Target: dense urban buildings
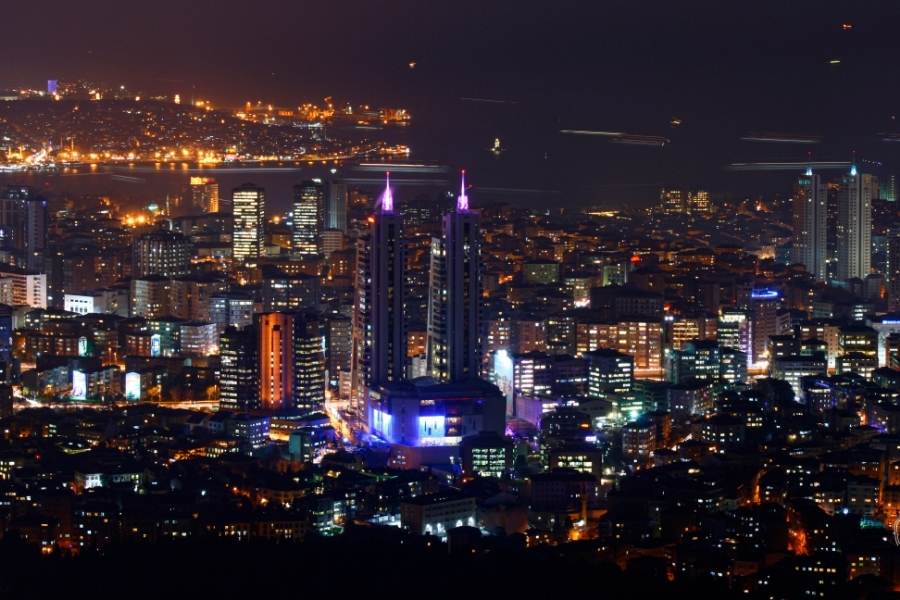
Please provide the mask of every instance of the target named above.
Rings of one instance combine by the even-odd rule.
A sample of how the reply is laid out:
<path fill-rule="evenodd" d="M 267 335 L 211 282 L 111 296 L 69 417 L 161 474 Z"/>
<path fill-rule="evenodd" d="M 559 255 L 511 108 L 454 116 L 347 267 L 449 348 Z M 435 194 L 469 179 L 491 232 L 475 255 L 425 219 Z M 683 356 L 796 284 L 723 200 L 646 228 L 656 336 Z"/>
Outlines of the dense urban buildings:
<path fill-rule="evenodd" d="M 708 192 L 663 190 L 659 207 L 608 212 L 532 209 L 481 201 L 464 180 L 453 202 L 422 208 L 389 180 L 383 188 L 310 178 L 294 185 L 287 217 L 267 209 L 268 190 L 251 182 L 232 190 L 232 215 L 212 210 L 213 182 L 188 180 L 193 215 L 169 215 L 177 201 L 141 222 L 112 208 L 69 209 L 45 197 L 47 227 L 28 226 L 22 202 L 41 197 L 23 185 L 7 190 L 9 234 L 0 250 L 10 259 L 0 272 L 0 413 L 4 426 L 0 478 L 14 500 L 1 506 L 5 529 L 46 554 L 78 554 L 166 528 L 207 540 L 233 536 L 260 541 L 349 535 L 355 527 L 393 527 L 452 546 L 478 532 L 479 539 L 520 539 L 527 548 L 561 548 L 583 542 L 605 557 L 649 548 L 718 553 L 729 589 L 757 590 L 768 559 L 745 545 L 775 548 L 782 562 L 804 560 L 829 545 L 866 553 L 866 567 L 854 553 L 843 568 L 884 576 L 894 554 L 891 529 L 898 514 L 892 440 L 900 430 L 900 318 L 897 314 L 900 213 L 886 212 L 867 173 L 801 170 L 786 201 L 767 211 L 748 201 L 720 201 Z M 176 499 L 160 469 L 185 468 L 199 460 L 224 486 L 193 509 L 202 521 L 136 523 L 150 516 L 130 503 L 94 506 L 113 493 L 136 499 L 156 489 L 165 503 Z M 72 520 L 35 530 L 32 519 L 53 515 L 42 491 L 29 491 L 34 471 L 64 479 Z M 693 581 L 680 560 L 658 564 L 667 581 Z M 765 519 L 789 537 L 733 533 Z M 755 231 L 745 241 L 712 242 L 719 231 Z M 840 236 L 835 267 L 828 250 L 831 231 Z M 819 539 L 824 522 L 848 534 Z M 236 521 L 220 512 L 240 508 L 252 520 Z M 847 240 L 872 247 L 852 259 Z M 40 229 L 45 247 L 20 240 Z M 254 467 L 238 476 L 231 465 L 240 460 Z M 741 576 L 734 569 L 750 558 L 755 566 Z M 94 530 L 98 517 L 118 525 Z M 705 537 L 686 540 L 683 528 Z"/>
<path fill-rule="evenodd" d="M 352 6 L 347 20 L 326 5 L 246 11 L 224 1 L 203 13 L 204 27 L 170 28 L 168 10 L 140 14 L 125 4 L 116 9 L 130 40 L 108 38 L 110 24 L 87 3 L 46 9 L 51 18 L 21 23 L 19 5 L 4 7 L 4 36 L 15 70 L 0 68 L 0 598 L 119 594 L 149 585 L 179 596 L 213 597 L 403 593 L 494 597 L 889 598 L 900 592 L 900 206 L 896 201 L 896 83 L 889 75 L 897 53 L 889 16 L 869 7 L 743 7 L 694 12 L 683 6 L 628 8 L 624 2 L 550 10 L 526 0 L 507 10 L 437 11 L 431 4 Z M 46 65 L 68 72 L 87 55 L 100 81 L 58 79 Z M 141 83 L 107 82 L 111 46 Z M 347 97 L 301 98 L 326 83 L 316 73 L 334 76 Z M 228 66 L 229 81 L 188 67 L 211 57 Z M 225 32 L 234 48 L 214 44 Z"/>

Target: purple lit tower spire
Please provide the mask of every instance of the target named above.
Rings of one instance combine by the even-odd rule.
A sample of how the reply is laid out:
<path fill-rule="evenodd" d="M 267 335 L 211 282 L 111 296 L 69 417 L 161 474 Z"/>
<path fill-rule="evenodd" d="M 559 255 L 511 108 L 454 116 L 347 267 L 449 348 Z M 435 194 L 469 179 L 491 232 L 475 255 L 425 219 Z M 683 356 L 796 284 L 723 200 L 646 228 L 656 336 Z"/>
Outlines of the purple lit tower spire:
<path fill-rule="evenodd" d="M 466 193 L 465 178 L 465 168 L 461 172 L 461 184 L 460 193 L 457 199 L 457 212 L 464 213 L 469 211 L 469 201 L 468 197 Z"/>
<path fill-rule="evenodd" d="M 390 173 L 386 171 L 386 182 L 385 189 L 380 199 L 381 209 L 381 213 L 394 213 L 394 204 L 392 192 L 390 185 Z"/>

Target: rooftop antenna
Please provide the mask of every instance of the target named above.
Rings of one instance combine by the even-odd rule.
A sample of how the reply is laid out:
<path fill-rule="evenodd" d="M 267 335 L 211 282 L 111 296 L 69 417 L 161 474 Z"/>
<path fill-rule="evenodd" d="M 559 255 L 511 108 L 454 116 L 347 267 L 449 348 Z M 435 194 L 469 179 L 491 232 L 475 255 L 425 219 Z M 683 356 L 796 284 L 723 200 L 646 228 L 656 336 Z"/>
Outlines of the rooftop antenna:
<path fill-rule="evenodd" d="M 465 178 L 465 169 L 461 169 L 461 184 L 460 193 L 457 199 L 457 212 L 469 212 L 469 201 L 468 197 L 466 193 Z"/>
<path fill-rule="evenodd" d="M 388 170 L 385 174 L 386 178 L 386 182 L 385 189 L 380 200 L 382 213 L 392 213 L 394 210 L 394 204 L 392 192 L 390 185 L 390 173 Z"/>

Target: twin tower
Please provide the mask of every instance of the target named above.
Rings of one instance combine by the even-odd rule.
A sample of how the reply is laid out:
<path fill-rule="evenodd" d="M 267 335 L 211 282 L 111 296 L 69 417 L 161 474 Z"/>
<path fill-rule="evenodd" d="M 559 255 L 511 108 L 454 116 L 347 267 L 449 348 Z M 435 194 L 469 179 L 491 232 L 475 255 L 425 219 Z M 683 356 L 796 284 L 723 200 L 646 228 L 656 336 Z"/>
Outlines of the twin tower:
<path fill-rule="evenodd" d="M 407 377 L 407 317 L 404 306 L 406 241 L 403 234 L 402 214 L 396 210 L 388 173 L 384 190 L 369 221 L 369 235 L 360 239 L 357 256 L 353 334 L 353 374 L 351 398 L 362 399 L 365 389 L 375 385 L 404 381 Z M 480 376 L 481 348 L 480 342 L 481 262 L 481 235 L 479 214 L 470 209 L 463 170 L 455 208 L 442 218 L 442 236 L 431 239 L 430 270 L 427 324 L 427 364 L 430 377 L 446 382 Z"/>

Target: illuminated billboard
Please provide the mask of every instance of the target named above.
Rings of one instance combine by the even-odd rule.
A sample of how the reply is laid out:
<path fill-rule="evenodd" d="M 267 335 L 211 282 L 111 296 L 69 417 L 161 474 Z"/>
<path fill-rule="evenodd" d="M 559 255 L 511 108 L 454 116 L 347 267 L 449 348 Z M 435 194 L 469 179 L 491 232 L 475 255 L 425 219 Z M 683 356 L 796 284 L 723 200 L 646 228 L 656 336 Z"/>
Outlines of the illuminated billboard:
<path fill-rule="evenodd" d="M 431 415 L 427 416 L 418 416 L 418 422 L 419 438 L 442 438 L 446 436 L 446 418 L 442 415 Z"/>
<path fill-rule="evenodd" d="M 513 414 L 514 391 L 514 376 L 513 361 L 507 350 L 503 349 L 494 352 L 492 370 L 492 382 L 499 388 L 506 399 L 507 412 L 508 416 Z"/>
<path fill-rule="evenodd" d="M 150 349 L 151 357 L 157 357 L 161 356 L 161 336 L 158 334 L 153 334 L 151 337 L 151 342 Z"/>
<path fill-rule="evenodd" d="M 87 400 L 87 377 L 85 372 L 77 370 L 74 370 L 72 376 L 72 387 L 71 398 L 75 400 Z"/>
<path fill-rule="evenodd" d="M 125 378 L 125 396 L 128 401 L 138 401 L 141 397 L 141 377 L 139 372 L 127 372 Z"/>
<path fill-rule="evenodd" d="M 392 434 L 391 430 L 392 416 L 388 413 L 379 409 L 373 409 L 372 414 L 372 428 L 375 433 L 385 439 L 390 440 Z"/>

